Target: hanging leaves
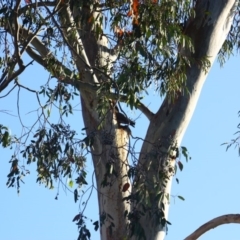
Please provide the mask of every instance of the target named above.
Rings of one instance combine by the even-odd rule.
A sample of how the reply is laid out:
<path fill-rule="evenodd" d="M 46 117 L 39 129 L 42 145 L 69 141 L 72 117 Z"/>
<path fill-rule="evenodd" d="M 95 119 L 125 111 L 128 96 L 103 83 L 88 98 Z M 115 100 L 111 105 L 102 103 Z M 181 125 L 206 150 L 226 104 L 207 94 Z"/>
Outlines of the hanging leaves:
<path fill-rule="evenodd" d="M 177 161 L 178 166 L 181 171 L 183 170 L 183 164 L 179 161 Z"/>

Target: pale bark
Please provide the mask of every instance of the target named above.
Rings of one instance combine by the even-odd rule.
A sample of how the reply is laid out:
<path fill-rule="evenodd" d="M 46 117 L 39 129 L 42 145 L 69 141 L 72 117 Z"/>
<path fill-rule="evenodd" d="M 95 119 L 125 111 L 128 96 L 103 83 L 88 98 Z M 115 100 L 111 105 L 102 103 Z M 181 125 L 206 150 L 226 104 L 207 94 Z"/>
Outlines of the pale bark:
<path fill-rule="evenodd" d="M 145 166 L 149 165 L 149 159 L 145 157 L 147 152 L 148 153 L 152 151 L 152 146 L 149 142 L 157 143 L 159 140 L 169 138 L 171 135 L 172 140 L 179 145 L 193 114 L 203 86 L 208 74 L 210 68 L 206 71 L 196 62 L 187 69 L 187 88 L 190 93 L 178 97 L 178 100 L 172 103 L 166 98 L 155 117 L 150 123 L 145 140 L 147 141 L 142 145 L 141 153 L 142 155 L 138 164 Z M 195 52 L 192 57 L 199 60 L 204 57 L 207 56 L 212 67 L 212 65 L 230 29 L 232 21 L 234 8 L 237 1 L 231 0 L 226 1 L 203 0 L 197 1 L 196 8 L 196 18 L 191 20 L 188 25 L 186 32 L 192 39 L 195 48 Z M 165 229 L 160 226 L 155 224 L 154 219 L 150 219 L 146 216 L 141 219 L 141 223 L 145 231 L 146 239 L 162 240 L 165 236 Z M 152 161 L 151 168 L 148 172 L 148 180 L 151 184 L 146 187 L 151 189 L 154 181 L 153 176 L 157 177 L 158 171 L 157 173 L 156 168 L 159 171 L 163 169 L 158 161 Z M 171 182 L 172 178 L 171 175 L 166 187 L 158 187 L 167 194 L 170 194 Z M 167 219 L 169 205 L 168 201 L 165 201 L 165 215 Z M 169 141 L 165 141 L 164 151 L 169 150 L 170 145 Z M 167 156 L 163 161 L 166 162 L 169 160 Z M 210 14 L 205 14 L 207 12 Z"/>
<path fill-rule="evenodd" d="M 86 128 L 87 135 L 93 137 L 94 141 L 91 149 L 91 153 L 94 166 L 98 193 L 98 198 L 100 221 L 101 226 L 100 231 L 101 239 L 111 240 L 123 239 L 127 237 L 127 230 L 128 220 L 124 217 L 125 211 L 129 212 L 130 204 L 121 200 L 125 197 L 128 196 L 131 191 L 131 185 L 127 191 L 123 191 L 123 186 L 127 183 L 131 184 L 127 176 L 128 170 L 128 151 L 129 131 L 124 128 L 118 128 L 111 109 L 104 120 L 103 127 L 99 128 L 101 121 L 98 117 L 96 109 L 99 100 L 96 95 L 96 92 L 89 93 L 80 88 L 81 96 L 81 101 L 84 123 Z M 80 30 L 80 35 L 82 43 L 80 51 L 85 52 L 86 54 L 87 60 L 94 72 L 94 76 L 100 75 L 96 68 L 103 66 L 110 57 L 112 62 L 117 58 L 102 51 L 108 47 L 108 43 L 104 37 L 100 40 L 96 39 L 92 31 L 92 27 L 91 23 L 87 23 L 83 28 L 84 35 Z M 111 138 L 112 136 L 112 143 L 106 143 L 105 140 L 106 135 Z M 91 83 L 92 79 L 86 77 L 85 81 Z M 78 66 L 80 72 L 82 69 L 82 61 Z M 109 163 L 112 167 L 112 173 L 108 170 Z M 102 216 L 107 216 L 103 222 L 102 220 Z M 103 183 L 107 178 L 107 184 L 103 185 Z M 87 9 L 86 8 L 84 14 L 88 14 Z M 99 81 L 98 80 L 94 80 L 95 83 Z M 100 60 L 96 61 L 99 56 Z M 102 55 L 98 56 L 100 52 Z M 110 64 L 109 69 L 112 68 Z M 70 18 L 68 20 L 72 22 Z"/>
<path fill-rule="evenodd" d="M 219 226 L 224 224 L 228 224 L 235 223 L 240 224 L 240 214 L 227 214 L 229 215 L 224 215 L 213 219 L 206 223 L 200 227 L 195 231 L 187 237 L 186 236 L 185 240 L 195 240 L 199 238 L 202 235 L 208 231 Z"/>

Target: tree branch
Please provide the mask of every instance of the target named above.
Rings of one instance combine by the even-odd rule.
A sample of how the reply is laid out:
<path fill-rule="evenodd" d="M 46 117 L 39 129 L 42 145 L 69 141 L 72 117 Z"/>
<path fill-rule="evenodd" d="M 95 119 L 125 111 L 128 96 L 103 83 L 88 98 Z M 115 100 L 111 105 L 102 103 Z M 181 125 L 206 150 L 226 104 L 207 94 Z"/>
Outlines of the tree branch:
<path fill-rule="evenodd" d="M 31 58 L 47 69 L 50 73 L 60 81 L 75 86 L 80 90 L 85 90 L 92 93 L 96 93 L 98 86 L 93 84 L 84 82 L 77 79 L 71 78 L 68 76 L 64 76 L 60 74 L 60 72 L 55 69 L 54 73 L 49 67 L 47 61 L 51 58 L 53 59 L 55 64 L 58 68 L 63 70 L 63 72 L 72 72 L 66 67 L 52 55 L 50 50 L 41 42 L 37 36 L 39 29 L 34 33 L 30 32 L 26 29 L 21 27 L 16 21 L 18 20 L 16 18 L 15 24 L 15 28 L 7 31 L 16 38 L 15 41 L 15 48 L 19 53 L 18 46 L 16 46 L 17 41 L 19 38 L 18 33 L 25 39 L 24 46 L 20 54 L 18 54 L 19 60 L 25 49 Z M 74 53 L 82 63 L 81 64 L 83 69 L 87 68 L 90 70 L 96 70 L 102 73 L 100 69 L 96 69 L 95 67 L 91 67 L 85 52 L 83 48 L 83 44 L 78 40 L 79 48 L 77 49 L 73 48 L 66 38 L 64 33 L 62 31 L 53 17 L 52 17 L 57 27 L 59 27 L 59 31 L 62 32 L 62 36 L 69 47 Z M 154 115 L 144 104 L 140 103 L 137 107 L 150 121 Z M 127 102 L 127 97 L 124 95 L 109 93 L 108 96 L 109 98 L 124 102 Z M 7 87 L 9 82 L 15 78 L 19 71 L 17 71 L 9 80 L 7 84 L 1 86 L 0 91 Z M 44 2 L 40 1 L 41 5 L 45 7 L 49 14 L 51 15 L 50 10 L 46 7 L 49 5 Z M 68 21 L 71 25 L 75 26 L 74 22 L 67 13 Z M 30 44 L 37 50 L 35 51 L 29 46 Z M 81 48 L 81 56 L 83 53 L 83 56 L 79 57 L 79 51 Z M 102 45 L 103 51 L 106 50 Z M 16 13 L 17 15 L 20 11 Z M 37 55 L 36 51 L 39 53 Z M 88 72 L 92 75 L 88 70 Z"/>
<path fill-rule="evenodd" d="M 18 13 L 21 1 L 19 0 L 16 3 L 16 5 L 14 9 L 14 19 L 15 31 L 13 32 L 14 42 L 14 46 L 15 50 L 14 55 L 17 61 L 20 68 L 24 67 L 23 66 L 23 62 L 20 56 L 19 45 L 18 47 L 19 41 L 19 30 L 18 17 Z"/>
<path fill-rule="evenodd" d="M 6 77 L 6 78 L 0 86 L 0 92 L 4 90 L 9 84 L 9 83 L 20 75 L 26 68 L 27 67 L 32 64 L 33 61 L 32 61 L 25 66 L 24 65 L 20 66 L 18 70 L 14 71 L 11 75 Z"/>
<path fill-rule="evenodd" d="M 63 76 L 59 76 L 59 74 L 55 74 L 54 77 L 56 77 L 60 82 L 64 82 L 65 83 L 70 84 L 76 87 L 80 90 L 84 90 L 95 94 L 98 89 L 99 85 L 96 84 L 96 85 L 78 80 L 77 79 L 73 79 L 67 76 L 66 75 L 63 79 Z M 41 65 L 49 70 L 44 59 L 39 55 L 33 51 L 29 46 L 26 51 L 32 59 L 33 59 Z M 139 101 L 139 103 L 137 107 L 148 119 L 150 122 L 154 114 L 154 113 L 149 110 L 149 108 Z M 112 99 L 123 102 L 127 102 L 128 99 L 127 96 L 113 93 L 107 93 L 109 94 L 104 93 L 104 95 L 111 99 Z M 64 69 L 67 71 L 71 71 L 63 65 L 57 60 L 55 59 L 57 65 L 64 70 Z"/>
<path fill-rule="evenodd" d="M 54 7 L 56 6 L 56 2 L 54 1 L 50 2 L 52 1 L 38 2 L 36 0 L 36 2 L 28 4 L 23 7 L 19 9 L 18 14 L 18 16 L 22 15 L 24 13 L 28 10 L 30 9 L 28 8 L 36 9 L 37 7 L 48 6 Z"/>
<path fill-rule="evenodd" d="M 144 104 L 139 101 L 138 105 L 136 106 L 137 108 L 138 109 L 147 117 L 150 122 L 152 118 L 152 117 L 156 115 L 152 112 L 151 112 L 149 108 L 144 105 Z M 112 93 L 105 94 L 107 93 L 104 94 L 104 95 L 111 99 L 126 103 L 128 100 L 127 96 L 125 95 L 118 94 Z"/>
<path fill-rule="evenodd" d="M 229 215 L 224 215 L 213 219 L 206 223 L 200 227 L 195 231 L 183 240 L 195 240 L 197 239 L 206 232 L 214 228 L 224 224 L 235 223 L 236 223 L 240 224 L 240 214 L 227 214 Z"/>
<path fill-rule="evenodd" d="M 55 77 L 61 82 L 62 82 L 73 85 L 73 86 L 77 87 L 80 91 L 83 90 L 90 92 L 95 94 L 98 89 L 99 85 L 97 83 L 96 85 L 71 78 L 67 76 L 61 76 L 57 73 L 53 76 Z M 29 47 L 28 47 L 26 51 L 32 59 L 33 59 L 41 65 L 49 70 L 45 61 L 41 56 L 36 53 Z M 137 107 L 148 119 L 150 122 L 154 114 L 154 113 L 149 110 L 149 108 L 139 101 L 139 103 Z M 109 94 L 104 93 L 104 95 L 111 99 L 117 100 L 118 101 L 127 102 L 127 96 L 113 93 L 107 93 Z M 63 71 L 71 71 L 63 65 L 57 60 L 53 60 L 56 61 L 56 65 L 63 69 Z"/>
<path fill-rule="evenodd" d="M 58 29 L 62 36 L 62 37 L 72 53 L 72 55 L 76 57 L 77 59 L 77 63 L 79 63 L 79 72 L 84 69 L 87 68 L 91 71 L 86 71 L 87 74 L 87 79 L 93 79 L 95 83 L 98 83 L 98 80 L 95 74 L 92 74 L 92 69 L 87 56 L 80 37 L 76 28 L 76 25 L 73 19 L 73 18 L 69 12 L 69 8 L 66 6 L 67 7 L 61 9 L 62 13 L 65 9 L 64 19 L 67 23 L 67 26 L 69 26 L 69 28 L 61 28 L 58 23 L 52 15 L 52 20 Z M 75 31 L 75 38 L 73 42 L 77 43 L 74 47 L 70 43 L 68 35 L 72 37 L 71 32 L 72 32 Z M 45 6 L 46 11 L 51 15 L 51 12 L 47 6 Z M 59 14 L 59 18 L 62 19 L 61 14 Z"/>

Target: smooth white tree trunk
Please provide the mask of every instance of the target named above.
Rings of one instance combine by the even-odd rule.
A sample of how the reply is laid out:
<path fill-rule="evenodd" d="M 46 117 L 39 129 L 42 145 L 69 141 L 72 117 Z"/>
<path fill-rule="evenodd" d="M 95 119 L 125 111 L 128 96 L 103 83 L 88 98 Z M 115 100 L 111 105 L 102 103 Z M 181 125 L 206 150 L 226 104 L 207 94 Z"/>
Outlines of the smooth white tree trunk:
<path fill-rule="evenodd" d="M 204 69 L 197 63 L 190 66 L 187 70 L 187 88 L 189 91 L 189 96 L 187 93 L 179 97 L 178 100 L 171 104 L 166 98 L 156 115 L 155 119 L 150 124 L 141 152 L 143 153 L 151 151 L 151 146 L 147 141 L 156 142 L 159 138 L 171 136 L 180 146 L 181 141 L 195 109 L 204 83 L 211 68 Z M 193 57 L 199 60 L 207 55 L 211 67 L 231 27 L 234 11 L 237 1 L 233 0 L 217 1 L 202 0 L 197 2 L 196 9 L 196 18 L 189 21 L 186 31 L 186 34 L 192 38 L 195 49 Z M 146 239 L 163 240 L 165 236 L 165 229 L 158 226 L 154 227 L 154 223 L 147 217 L 143 217 L 141 222 L 146 234 Z M 168 180 L 166 188 L 163 187 L 165 193 L 170 194 L 171 190 L 172 177 Z M 166 200 L 165 211 L 165 215 L 167 219 L 170 204 Z M 142 157 L 140 160 L 140 164 L 146 164 L 146 158 Z"/>

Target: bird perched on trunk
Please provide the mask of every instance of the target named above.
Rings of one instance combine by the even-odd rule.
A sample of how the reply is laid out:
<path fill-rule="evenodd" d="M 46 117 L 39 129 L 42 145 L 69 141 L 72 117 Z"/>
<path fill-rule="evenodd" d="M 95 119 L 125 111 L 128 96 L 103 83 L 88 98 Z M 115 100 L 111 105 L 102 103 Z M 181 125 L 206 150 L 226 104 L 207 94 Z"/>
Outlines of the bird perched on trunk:
<path fill-rule="evenodd" d="M 122 113 L 120 113 L 118 108 L 115 104 L 114 111 L 116 116 L 116 120 L 117 120 L 119 126 L 123 126 L 120 124 L 128 125 L 132 125 L 130 126 L 135 127 L 135 122 L 130 119 Z"/>

